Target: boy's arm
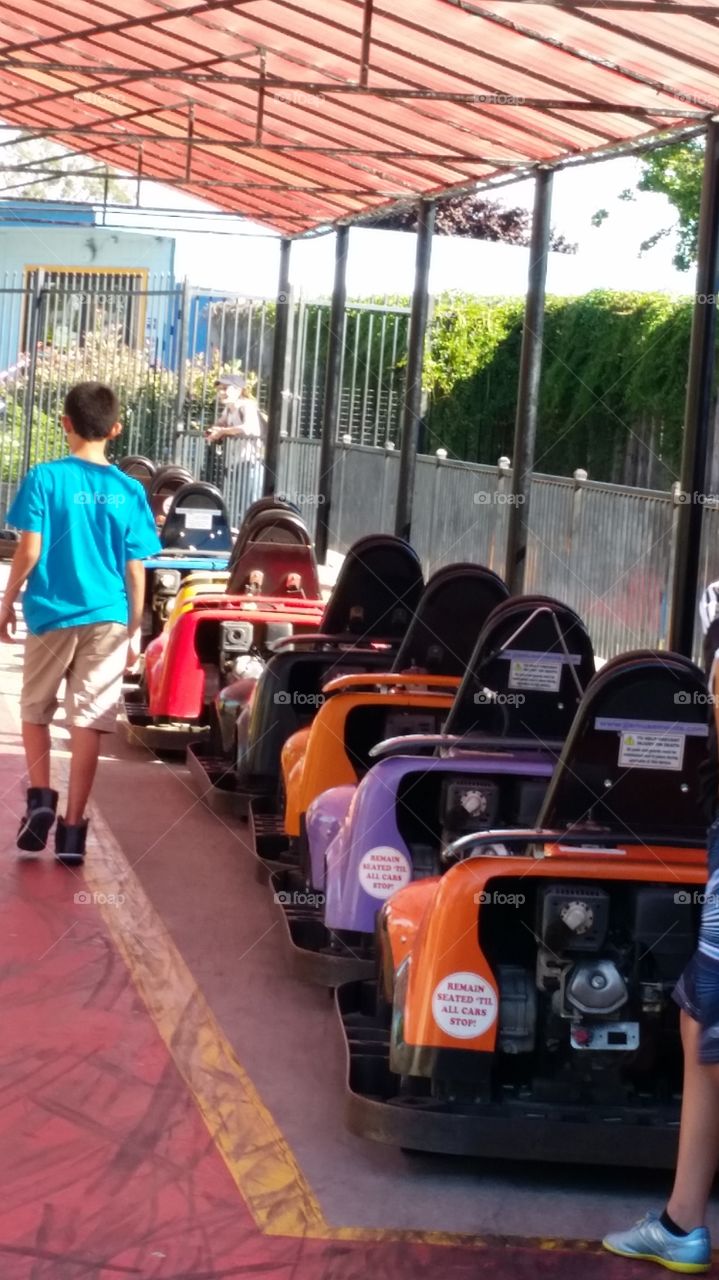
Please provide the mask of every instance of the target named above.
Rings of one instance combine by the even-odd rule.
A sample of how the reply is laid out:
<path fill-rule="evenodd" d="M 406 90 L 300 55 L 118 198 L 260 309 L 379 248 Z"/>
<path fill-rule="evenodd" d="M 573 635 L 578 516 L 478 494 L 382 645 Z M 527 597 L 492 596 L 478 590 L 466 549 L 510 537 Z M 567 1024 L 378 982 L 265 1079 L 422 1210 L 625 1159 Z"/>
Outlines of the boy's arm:
<path fill-rule="evenodd" d="M 15 602 L 25 582 L 40 558 L 42 546 L 42 535 L 37 532 L 23 531 L 11 563 L 9 578 L 0 608 L 0 642 L 12 643 L 13 638 L 11 634 L 16 628 Z"/>
<path fill-rule="evenodd" d="M 126 562 L 125 577 L 128 605 L 128 623 L 129 645 L 127 663 L 128 669 L 136 664 L 140 657 L 141 639 L 141 625 L 144 605 L 145 591 L 145 568 L 143 562 L 137 559 L 133 559 Z"/>

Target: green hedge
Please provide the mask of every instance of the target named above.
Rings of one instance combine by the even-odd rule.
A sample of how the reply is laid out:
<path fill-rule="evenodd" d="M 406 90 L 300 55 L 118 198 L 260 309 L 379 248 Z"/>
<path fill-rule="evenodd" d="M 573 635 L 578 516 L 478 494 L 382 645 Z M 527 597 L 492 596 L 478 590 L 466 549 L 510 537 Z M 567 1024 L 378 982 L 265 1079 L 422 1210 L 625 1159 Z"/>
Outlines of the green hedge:
<path fill-rule="evenodd" d="M 596 291 L 579 298 L 547 298 L 537 449 L 537 470 L 568 475 L 577 467 L 586 467 L 592 478 L 663 485 L 676 474 L 679 465 L 692 305 L 689 299 L 672 300 L 665 295 Z M 445 295 L 438 299 L 430 338 L 425 380 L 430 397 L 427 448 L 442 446 L 458 457 L 491 464 L 512 450 L 523 309 L 523 300 L 479 299 L 463 295 Z"/>

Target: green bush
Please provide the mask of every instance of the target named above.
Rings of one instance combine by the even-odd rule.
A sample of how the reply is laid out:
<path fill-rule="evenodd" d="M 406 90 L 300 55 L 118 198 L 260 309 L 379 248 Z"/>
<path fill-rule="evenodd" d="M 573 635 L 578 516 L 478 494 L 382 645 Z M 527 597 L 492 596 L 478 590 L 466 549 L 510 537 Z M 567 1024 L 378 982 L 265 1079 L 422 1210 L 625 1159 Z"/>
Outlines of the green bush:
<path fill-rule="evenodd" d="M 547 298 L 536 454 L 538 471 L 565 475 L 582 466 L 593 478 L 638 483 L 666 484 L 679 468 L 692 307 L 690 300 L 673 300 L 665 295 L 597 291 L 578 298 Z M 429 339 L 424 378 L 429 396 L 429 448 L 446 447 L 455 457 L 493 464 L 501 454 L 512 455 L 524 300 L 499 300 L 453 295 L 439 298 Z"/>

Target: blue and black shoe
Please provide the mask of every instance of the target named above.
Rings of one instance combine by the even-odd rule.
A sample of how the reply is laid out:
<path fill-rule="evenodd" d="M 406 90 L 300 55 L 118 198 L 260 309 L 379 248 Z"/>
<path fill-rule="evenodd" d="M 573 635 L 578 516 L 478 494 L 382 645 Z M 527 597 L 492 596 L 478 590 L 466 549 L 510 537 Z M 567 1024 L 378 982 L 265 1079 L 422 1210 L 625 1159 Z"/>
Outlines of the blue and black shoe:
<path fill-rule="evenodd" d="M 55 838 L 55 859 L 66 865 L 80 864 L 84 861 L 88 822 L 87 818 L 77 825 L 68 825 L 62 817 L 58 820 Z"/>
<path fill-rule="evenodd" d="M 45 849 L 49 833 L 55 821 L 58 798 L 58 793 L 54 789 L 30 787 L 27 791 L 27 803 L 26 812 L 22 818 L 16 841 L 18 848 L 24 851 L 38 853 Z"/>
<path fill-rule="evenodd" d="M 634 1226 L 626 1231 L 608 1234 L 602 1242 L 605 1249 L 614 1254 L 629 1258 L 652 1261 L 672 1271 L 687 1274 L 696 1274 L 708 1272 L 711 1261 L 711 1242 L 708 1230 L 702 1226 L 682 1236 L 674 1234 L 664 1227 L 656 1214 L 650 1212 Z"/>

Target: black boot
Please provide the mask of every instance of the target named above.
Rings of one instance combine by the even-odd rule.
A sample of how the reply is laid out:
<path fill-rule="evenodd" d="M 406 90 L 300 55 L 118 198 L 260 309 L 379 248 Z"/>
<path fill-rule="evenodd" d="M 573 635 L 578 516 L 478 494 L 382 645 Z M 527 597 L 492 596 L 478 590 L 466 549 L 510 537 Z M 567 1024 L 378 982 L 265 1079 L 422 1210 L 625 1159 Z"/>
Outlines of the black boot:
<path fill-rule="evenodd" d="M 68 825 L 63 818 L 58 818 L 55 839 L 55 858 L 66 865 L 79 864 L 83 862 L 85 855 L 85 847 L 88 825 L 87 819 L 76 825 Z"/>
<path fill-rule="evenodd" d="M 27 791 L 27 803 L 26 812 L 21 822 L 17 837 L 17 847 L 25 851 L 39 853 L 46 847 L 48 835 L 55 821 L 58 798 L 58 793 L 54 789 L 30 787 Z"/>

